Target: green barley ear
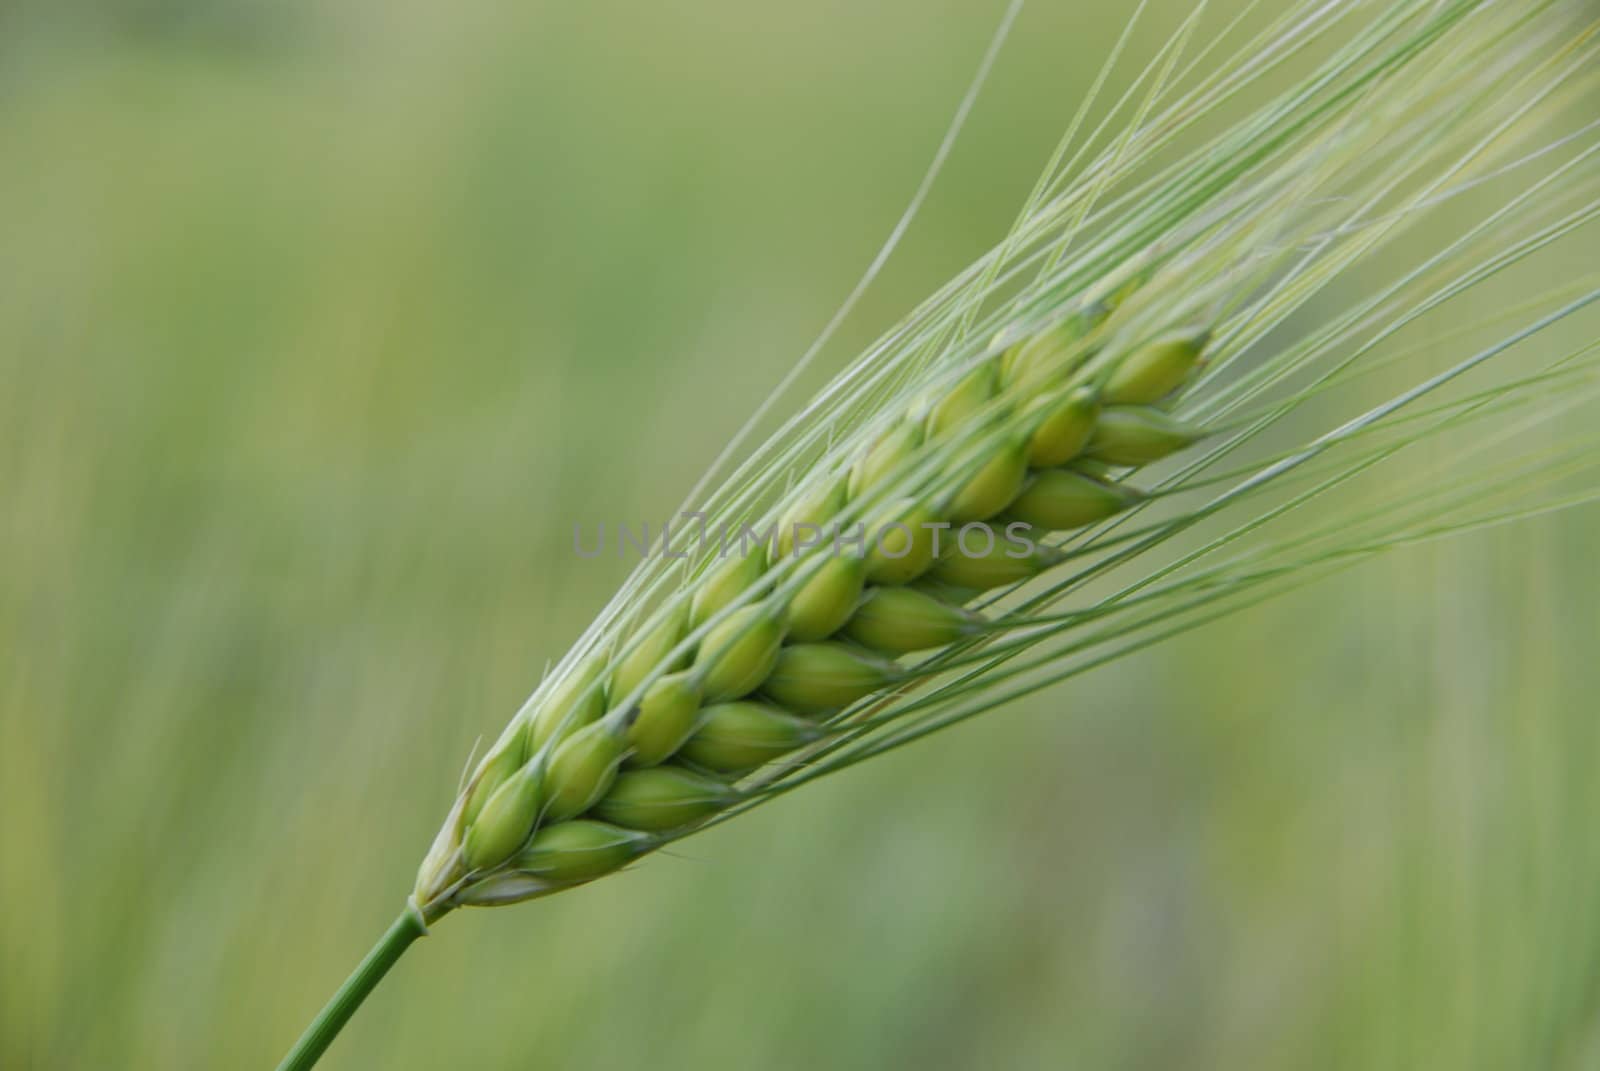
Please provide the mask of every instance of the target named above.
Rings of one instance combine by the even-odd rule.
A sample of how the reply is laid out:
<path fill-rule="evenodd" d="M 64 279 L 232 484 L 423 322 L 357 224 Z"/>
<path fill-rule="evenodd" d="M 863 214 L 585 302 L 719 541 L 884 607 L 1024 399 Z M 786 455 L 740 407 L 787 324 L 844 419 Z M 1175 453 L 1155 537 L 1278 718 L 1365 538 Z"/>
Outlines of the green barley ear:
<path fill-rule="evenodd" d="M 743 774 L 769 763 L 821 738 L 825 731 L 812 721 L 790 714 L 772 704 L 750 701 L 740 701 L 707 707 L 702 724 L 680 752 L 682 760 L 692 765 L 722 774 Z"/>
<path fill-rule="evenodd" d="M 1205 435 L 1202 429 L 1173 417 L 1161 410 L 1147 406 L 1107 406 L 1100 413 L 1084 453 L 1088 458 L 1120 466 L 1137 467 L 1151 464 L 1189 447 Z"/>
<path fill-rule="evenodd" d="M 615 825 L 646 832 L 663 832 L 688 826 L 712 815 L 732 804 L 739 794 L 724 782 L 681 766 L 674 765 L 623 771 L 592 811 L 596 816 Z"/>

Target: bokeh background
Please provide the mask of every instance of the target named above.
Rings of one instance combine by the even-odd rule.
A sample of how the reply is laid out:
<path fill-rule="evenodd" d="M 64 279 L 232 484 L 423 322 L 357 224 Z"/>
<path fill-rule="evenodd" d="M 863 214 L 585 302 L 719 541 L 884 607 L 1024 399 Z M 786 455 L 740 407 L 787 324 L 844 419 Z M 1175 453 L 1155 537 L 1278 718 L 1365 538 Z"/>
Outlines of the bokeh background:
<path fill-rule="evenodd" d="M 387 3 L 376 0 L 12 0 L 0 13 L 0 1068 L 268 1068 L 400 906 L 475 739 L 493 734 L 619 582 L 626 562 L 573 560 L 572 522 L 663 516 L 826 320 L 904 207 L 1003 8 L 998 0 Z M 458 913 L 409 955 L 329 1054 L 331 1068 L 1503 1068 L 1600 1066 L 1600 790 L 1596 790 L 1596 516 L 1581 512 L 1391 556 L 810 788 L 579 894 L 503 911 Z M 1038 4 L 1026 13 L 927 212 L 824 366 L 837 363 L 1000 236 L 1122 22 L 1120 4 Z M 1189 5 L 1157 2 L 1132 54 L 1147 57 Z"/>

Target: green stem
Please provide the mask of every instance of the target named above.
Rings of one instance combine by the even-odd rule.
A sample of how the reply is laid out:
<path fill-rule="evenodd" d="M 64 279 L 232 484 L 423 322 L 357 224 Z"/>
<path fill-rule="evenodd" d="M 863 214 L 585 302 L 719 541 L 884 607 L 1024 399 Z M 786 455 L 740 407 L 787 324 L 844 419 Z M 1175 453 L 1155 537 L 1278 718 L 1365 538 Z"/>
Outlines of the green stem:
<path fill-rule="evenodd" d="M 416 908 L 410 905 L 395 921 L 323 1008 L 279 1065 L 277 1071 L 307 1071 L 312 1068 L 361 1004 L 413 942 L 427 933 L 427 928 Z"/>

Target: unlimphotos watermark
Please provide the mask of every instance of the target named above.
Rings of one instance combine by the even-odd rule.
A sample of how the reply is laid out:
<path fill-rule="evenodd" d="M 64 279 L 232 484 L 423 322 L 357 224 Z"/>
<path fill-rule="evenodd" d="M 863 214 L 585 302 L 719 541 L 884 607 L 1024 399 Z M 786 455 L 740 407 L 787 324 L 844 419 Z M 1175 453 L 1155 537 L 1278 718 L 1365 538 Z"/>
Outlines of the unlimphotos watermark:
<path fill-rule="evenodd" d="M 594 559 L 613 552 L 617 557 L 660 558 L 679 560 L 700 559 L 709 553 L 716 558 L 743 557 L 762 549 L 775 561 L 783 552 L 796 557 L 813 554 L 861 557 L 870 552 L 892 560 L 907 557 L 918 545 L 916 528 L 929 532 L 934 557 L 953 551 L 969 558 L 988 558 L 997 552 L 1018 560 L 1032 556 L 1037 550 L 1032 527 L 1019 521 L 999 526 L 981 521 L 956 526 L 948 522 L 891 522 L 870 526 L 861 522 L 843 527 L 799 522 L 784 527 L 775 522 L 763 527 L 747 524 L 708 524 L 704 513 L 688 512 L 679 515 L 690 523 L 663 522 L 659 525 L 598 522 L 590 530 L 583 524 L 573 524 L 573 551 L 581 559 Z"/>

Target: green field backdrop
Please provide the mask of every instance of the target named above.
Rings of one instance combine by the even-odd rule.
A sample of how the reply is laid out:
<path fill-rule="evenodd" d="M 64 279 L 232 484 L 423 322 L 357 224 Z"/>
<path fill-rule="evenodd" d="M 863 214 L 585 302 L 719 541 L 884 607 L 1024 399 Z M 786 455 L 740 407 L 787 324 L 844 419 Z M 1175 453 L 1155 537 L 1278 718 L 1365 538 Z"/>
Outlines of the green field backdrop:
<path fill-rule="evenodd" d="M 572 523 L 663 517 L 814 336 L 868 262 L 913 191 L 1003 9 L 999 0 L 391 3 L 386 0 L 12 0 L 0 15 L 0 1069 L 267 1069 L 398 909 L 475 740 L 495 732 L 626 575 L 627 561 L 573 557 Z M 1598 516 L 1580 512 L 1395 555 L 1154 649 L 795 795 L 580 893 L 502 911 L 456 913 L 410 954 L 329 1054 L 336 1069 L 1167 1069 L 1600 1067 Z M 1002 235 L 1121 25 L 1122 4 L 1040 2 L 1027 10 L 927 212 L 819 369 L 826 373 Z M 1124 86 L 1190 6 L 1163 0 L 1134 38 Z"/>

